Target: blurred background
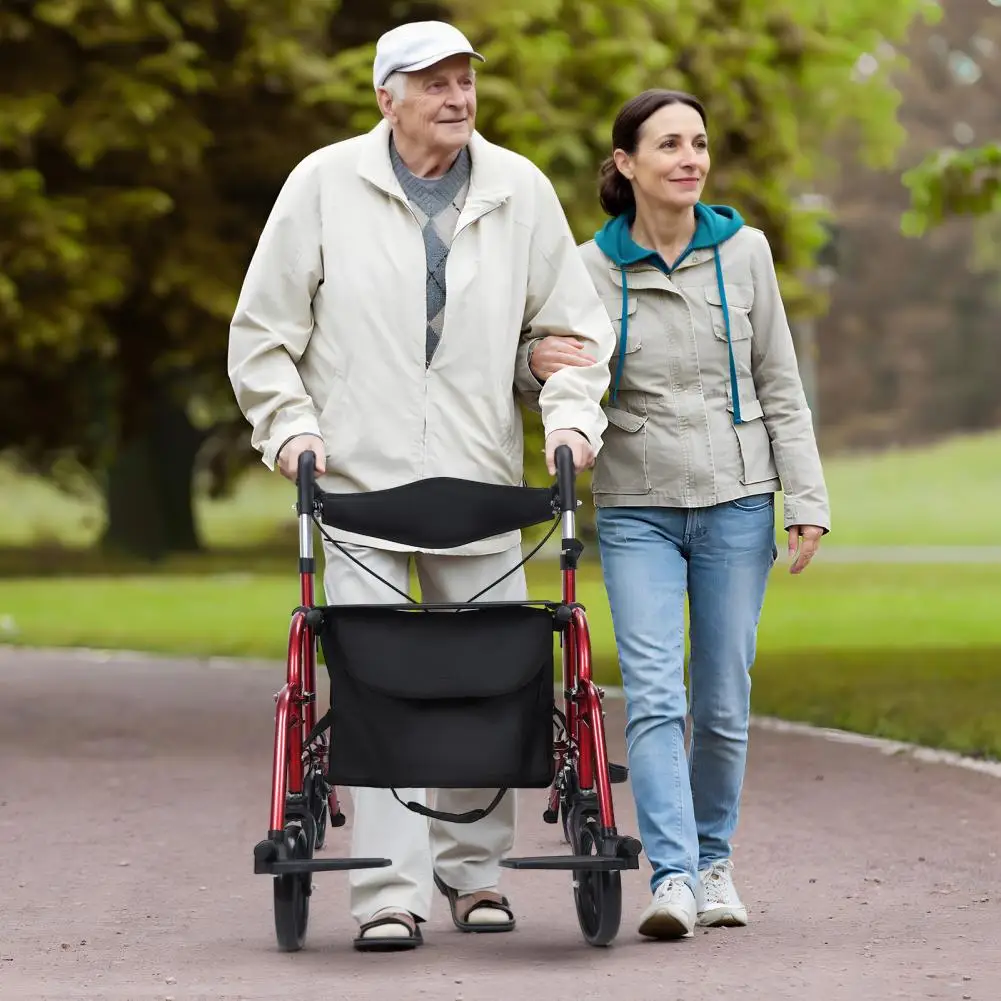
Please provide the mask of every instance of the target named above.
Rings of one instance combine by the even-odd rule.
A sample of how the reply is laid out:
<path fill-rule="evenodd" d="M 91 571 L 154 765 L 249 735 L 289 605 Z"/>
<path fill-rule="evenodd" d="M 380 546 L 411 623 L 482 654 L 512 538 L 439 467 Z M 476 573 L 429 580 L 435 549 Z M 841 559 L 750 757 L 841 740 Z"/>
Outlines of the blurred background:
<path fill-rule="evenodd" d="M 400 21 L 436 16 L 457 22 L 489 60 L 479 73 L 479 130 L 529 157 L 551 176 L 581 242 L 601 224 L 595 177 L 620 104 L 649 85 L 695 92 L 708 107 L 714 157 L 706 200 L 733 204 L 772 241 L 833 496 L 834 529 L 809 573 L 794 580 L 780 558 L 766 604 L 754 677 L 755 711 L 1001 758 L 1001 145 L 1001 0 L 444 0 L 438 4 L 379 0 L 6 0 L 0 8 L 0 643 L 280 659 L 298 593 L 293 489 L 262 466 L 233 400 L 224 365 L 229 319 L 255 241 L 287 172 L 309 151 L 372 127 L 377 116 L 369 71 L 376 37 Z M 585 550 L 582 593 L 591 617 L 598 672 L 611 685 L 619 675 L 594 545 Z M 555 563 L 543 555 L 532 562 L 532 591 L 549 596 L 559 586 Z M 544 482 L 538 425 L 528 420 L 529 480 Z"/>

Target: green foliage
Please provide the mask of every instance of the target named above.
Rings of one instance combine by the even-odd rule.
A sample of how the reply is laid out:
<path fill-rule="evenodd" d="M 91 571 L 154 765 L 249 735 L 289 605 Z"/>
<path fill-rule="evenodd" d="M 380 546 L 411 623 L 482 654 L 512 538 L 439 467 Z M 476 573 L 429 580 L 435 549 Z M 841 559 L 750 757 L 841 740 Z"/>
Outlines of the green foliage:
<path fill-rule="evenodd" d="M 60 396 L 71 413 L 82 390 L 80 364 L 103 388 L 105 442 L 111 445 L 142 427 L 151 390 L 169 371 L 185 373 L 182 395 L 223 389 L 225 335 L 244 267 L 273 196 L 294 159 L 325 141 L 324 122 L 299 97 L 330 69 L 320 43 L 337 0 L 300 0 L 276 5 L 267 0 L 187 0 L 183 5 L 129 0 L 21 0 L 0 10 L 0 365 L 6 374 L 45 375 L 47 390 Z M 79 424 L 46 427 L 48 449 L 81 448 Z M 22 430 L 11 430 L 0 445 L 25 444 Z M 191 369 L 204 371 L 205 379 L 188 378 Z"/>
<path fill-rule="evenodd" d="M 937 16 L 934 0 L 771 0 L 492 0 L 443 0 L 441 5 L 489 60 L 478 72 L 479 127 L 489 138 L 529 156 L 554 181 L 578 240 L 588 239 L 604 219 L 597 201 L 597 167 L 610 152 L 611 123 L 621 104 L 647 87 L 669 87 L 693 91 L 707 105 L 714 165 L 707 197 L 736 205 L 753 224 L 768 230 L 791 309 L 817 307 L 800 279 L 826 238 L 823 213 L 798 201 L 850 151 L 870 165 L 890 165 L 903 134 L 894 116 L 900 99 L 890 77 L 903 63 L 895 48 L 917 15 Z M 371 97 L 370 65 L 375 41 L 339 53 L 336 78 L 313 91 L 313 100 L 340 102 L 350 110 L 348 121 L 356 130 L 371 127 L 378 115 Z M 856 70 L 860 59 L 868 54 L 874 60 L 864 73 Z"/>
<path fill-rule="evenodd" d="M 904 181 L 911 193 L 911 206 L 901 222 L 906 235 L 918 236 L 954 216 L 987 216 L 1001 211 L 1001 143 L 993 142 L 969 150 L 943 149 L 932 154 L 904 175 Z"/>
<path fill-rule="evenodd" d="M 84 455 L 90 464 L 107 463 L 127 439 L 148 427 L 150 404 L 165 389 L 209 424 L 232 408 L 224 360 L 228 322 L 247 261 L 279 185 L 297 160 L 314 148 L 370 127 L 378 117 L 369 72 L 376 37 L 401 19 L 453 17 L 490 59 L 480 74 L 480 124 L 486 135 L 531 157 L 555 181 L 578 239 L 586 239 L 602 221 L 594 183 L 599 162 L 608 154 L 611 122 L 621 103 L 648 86 L 680 87 L 697 93 L 708 105 L 714 161 L 709 197 L 736 205 L 771 241 L 792 312 L 816 306 L 802 279 L 825 235 L 818 211 L 798 202 L 847 150 L 872 163 L 889 163 L 899 139 L 891 74 L 900 65 L 892 47 L 929 0 L 584 0 L 444 0 L 432 4 L 397 0 L 143 0 L 15 0 L 0 11 L 0 394 L 16 394 L 19 418 L 0 431 L 0 449 L 13 445 Z M 858 59 L 868 53 L 875 65 L 857 73 Z M 62 420 L 53 416 L 52 397 L 62 400 Z"/>
<path fill-rule="evenodd" d="M 706 200 L 735 204 L 752 224 L 765 229 L 772 243 L 788 303 L 793 313 L 819 305 L 801 281 L 826 237 L 821 211 L 798 203 L 848 153 L 876 166 L 890 164 L 902 135 L 894 116 L 900 98 L 890 79 L 902 63 L 891 45 L 902 39 L 917 13 L 936 11 L 922 0 L 722 0 L 502 0 L 485 5 L 469 0 L 448 0 L 459 23 L 480 43 L 488 60 L 479 85 L 482 127 L 494 138 L 530 156 L 555 182 L 579 239 L 587 239 L 604 220 L 596 198 L 596 167 L 610 152 L 611 122 L 622 103 L 649 86 L 682 89 L 697 94 L 707 107 L 713 163 Z M 858 61 L 869 53 L 875 59 L 868 74 L 855 71 Z"/>

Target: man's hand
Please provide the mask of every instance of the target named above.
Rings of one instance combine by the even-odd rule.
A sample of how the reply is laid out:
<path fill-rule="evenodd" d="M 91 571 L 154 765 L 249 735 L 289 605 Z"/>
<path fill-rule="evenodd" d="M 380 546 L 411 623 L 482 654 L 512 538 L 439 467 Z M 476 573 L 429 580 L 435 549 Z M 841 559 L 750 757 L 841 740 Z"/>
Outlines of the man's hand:
<path fill-rule="evenodd" d="M 555 461 L 555 450 L 561 445 L 569 446 L 573 454 L 575 472 L 579 472 L 592 466 L 595 460 L 595 450 L 585 436 L 578 431 L 567 429 L 554 430 L 546 439 L 545 446 L 545 454 L 548 471 L 550 475 L 555 475 L 556 470 Z"/>
<path fill-rule="evenodd" d="M 293 482 L 297 480 L 298 461 L 301 454 L 307 451 L 313 451 L 315 455 L 315 466 L 317 474 L 325 473 L 325 445 L 321 438 L 311 434 L 302 434 L 289 439 L 280 449 L 277 459 L 279 471 L 285 477 Z"/>
<path fill-rule="evenodd" d="M 544 382 L 557 371 L 567 366 L 586 367 L 596 364 L 596 360 L 583 351 L 583 342 L 570 336 L 548 335 L 537 343 L 532 351 L 529 366 L 532 373 L 540 382 Z"/>
<path fill-rule="evenodd" d="M 818 549 L 824 531 L 821 527 L 809 525 L 795 525 L 788 530 L 788 547 L 789 559 L 793 561 L 790 570 L 790 574 L 798 574 L 806 569 Z"/>

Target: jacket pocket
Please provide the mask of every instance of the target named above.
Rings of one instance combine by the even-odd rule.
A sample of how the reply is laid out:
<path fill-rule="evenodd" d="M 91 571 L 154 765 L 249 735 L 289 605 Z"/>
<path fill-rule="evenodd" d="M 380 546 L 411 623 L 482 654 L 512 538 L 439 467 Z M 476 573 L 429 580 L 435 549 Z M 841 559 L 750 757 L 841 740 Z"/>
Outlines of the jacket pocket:
<path fill-rule="evenodd" d="M 621 330 L 623 311 L 622 294 L 615 296 L 608 296 L 602 297 L 603 304 L 615 331 L 615 346 L 614 355 L 618 355 L 621 336 Z M 627 339 L 625 353 L 630 354 L 638 350 L 642 343 L 640 332 L 637 328 L 635 321 L 638 303 L 635 295 L 629 295 L 627 315 L 628 319 Z"/>
<path fill-rule="evenodd" d="M 605 407 L 604 411 L 608 420 L 608 425 L 603 436 L 603 444 L 596 460 L 592 481 L 593 492 L 597 494 L 646 494 L 651 490 L 647 455 L 648 419 L 647 415 L 637 415 L 612 407 Z"/>
<path fill-rule="evenodd" d="M 754 299 L 754 285 L 724 284 L 730 320 L 731 340 L 735 342 L 750 339 L 754 333 L 750 320 L 750 313 Z M 719 339 L 725 341 L 727 335 L 721 295 L 717 284 L 705 286 L 704 291 L 714 334 Z"/>
<path fill-rule="evenodd" d="M 742 471 L 740 482 L 745 485 L 751 485 L 775 479 L 778 475 L 773 456 L 770 439 L 763 418 L 763 411 L 760 403 L 757 399 L 741 403 L 741 411 L 742 423 L 733 425 L 741 457 Z M 732 402 L 728 397 L 727 408 L 731 415 L 733 411 Z"/>

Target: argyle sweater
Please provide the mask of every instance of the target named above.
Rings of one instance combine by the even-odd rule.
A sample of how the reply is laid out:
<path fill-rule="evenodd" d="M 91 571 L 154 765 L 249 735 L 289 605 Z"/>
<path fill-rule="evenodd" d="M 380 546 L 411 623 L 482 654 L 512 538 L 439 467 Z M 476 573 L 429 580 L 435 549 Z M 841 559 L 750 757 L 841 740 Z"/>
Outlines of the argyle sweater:
<path fill-rule="evenodd" d="M 455 228 L 467 194 L 471 170 L 471 161 L 468 148 L 464 147 L 449 170 L 442 177 L 422 178 L 412 174 L 403 162 L 391 140 L 390 155 L 394 171 L 420 224 L 426 252 L 426 365 L 430 364 L 441 337 L 446 299 L 446 264 Z"/>

